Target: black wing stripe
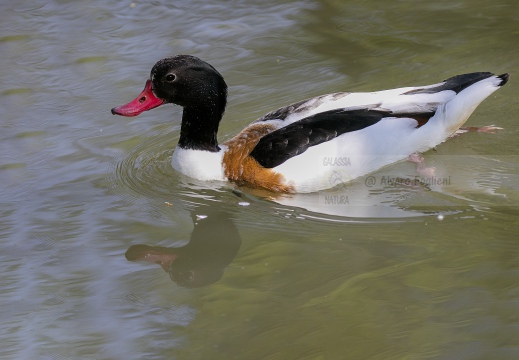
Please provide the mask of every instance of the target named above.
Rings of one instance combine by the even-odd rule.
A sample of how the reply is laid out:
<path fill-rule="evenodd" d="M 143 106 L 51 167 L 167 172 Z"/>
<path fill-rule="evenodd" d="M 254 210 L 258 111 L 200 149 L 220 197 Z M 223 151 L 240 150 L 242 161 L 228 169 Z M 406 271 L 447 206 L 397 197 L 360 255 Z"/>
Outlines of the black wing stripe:
<path fill-rule="evenodd" d="M 475 83 L 495 75 L 493 73 L 487 72 L 475 72 L 477 73 L 472 73 L 460 75 L 455 76 L 448 79 L 444 80 L 443 84 L 435 87 L 418 89 L 409 91 L 402 95 L 426 94 L 430 94 L 440 92 L 446 90 L 450 90 L 454 91 L 458 93 Z"/>
<path fill-rule="evenodd" d="M 330 140 L 345 133 L 359 130 L 375 124 L 385 117 L 391 116 L 391 113 L 387 111 L 367 110 L 352 110 L 336 109 L 313 115 L 275 131 L 261 138 L 250 154 L 259 164 L 266 168 L 272 168 L 281 164 L 292 157 L 301 154 L 311 147 Z"/>

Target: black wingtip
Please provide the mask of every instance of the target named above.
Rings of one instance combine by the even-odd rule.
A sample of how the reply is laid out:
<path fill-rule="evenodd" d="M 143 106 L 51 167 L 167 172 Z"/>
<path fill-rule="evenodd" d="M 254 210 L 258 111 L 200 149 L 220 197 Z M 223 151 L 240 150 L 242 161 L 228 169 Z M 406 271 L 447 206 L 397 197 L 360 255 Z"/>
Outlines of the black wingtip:
<path fill-rule="evenodd" d="M 505 73 L 503 74 L 498 76 L 498 78 L 500 78 L 502 80 L 500 84 L 499 85 L 499 86 L 503 86 L 504 85 L 509 81 L 510 75 L 509 73 Z"/>

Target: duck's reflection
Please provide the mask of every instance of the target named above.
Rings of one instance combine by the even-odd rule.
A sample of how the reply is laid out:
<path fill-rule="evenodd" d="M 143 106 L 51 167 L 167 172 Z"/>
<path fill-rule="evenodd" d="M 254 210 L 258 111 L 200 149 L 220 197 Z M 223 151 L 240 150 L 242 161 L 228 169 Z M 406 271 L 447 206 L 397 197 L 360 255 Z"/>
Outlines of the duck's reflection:
<path fill-rule="evenodd" d="M 181 247 L 163 247 L 140 244 L 130 246 L 125 255 L 126 259 L 130 261 L 137 261 L 144 260 L 158 264 L 169 274 L 172 280 L 180 286 L 188 288 L 193 288 L 206 286 L 216 282 L 222 277 L 225 267 L 229 265 L 237 254 L 241 244 L 241 239 L 236 227 L 228 214 L 223 212 L 201 216 L 193 215 L 194 227 L 189 243 Z"/>

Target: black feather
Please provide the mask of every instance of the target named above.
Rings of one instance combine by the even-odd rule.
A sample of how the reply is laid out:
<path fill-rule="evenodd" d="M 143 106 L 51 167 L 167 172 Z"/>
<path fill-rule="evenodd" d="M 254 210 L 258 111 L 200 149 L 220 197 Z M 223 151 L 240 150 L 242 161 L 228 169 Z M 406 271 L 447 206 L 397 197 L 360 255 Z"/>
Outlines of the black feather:
<path fill-rule="evenodd" d="M 446 90 L 450 90 L 454 91 L 458 93 L 473 84 L 480 81 L 495 75 L 493 73 L 487 72 L 475 72 L 477 73 L 472 73 L 460 75 L 455 76 L 445 80 L 441 85 L 435 87 L 418 89 L 409 91 L 402 95 L 426 94 L 430 94 L 440 92 Z"/>

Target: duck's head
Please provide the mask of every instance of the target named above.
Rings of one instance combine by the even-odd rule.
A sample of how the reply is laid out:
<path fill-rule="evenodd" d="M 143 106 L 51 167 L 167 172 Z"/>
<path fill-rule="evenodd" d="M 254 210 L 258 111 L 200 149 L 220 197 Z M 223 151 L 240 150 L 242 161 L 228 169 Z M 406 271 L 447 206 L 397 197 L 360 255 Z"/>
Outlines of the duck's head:
<path fill-rule="evenodd" d="M 177 56 L 165 58 L 157 62 L 153 67 L 144 89 L 137 98 L 127 104 L 116 107 L 111 110 L 113 114 L 125 116 L 136 116 L 143 112 L 167 103 L 177 104 L 187 109 L 202 111 L 207 115 L 222 117 L 226 104 L 227 86 L 221 74 L 209 64 L 196 57 L 188 55 L 177 55 Z"/>

